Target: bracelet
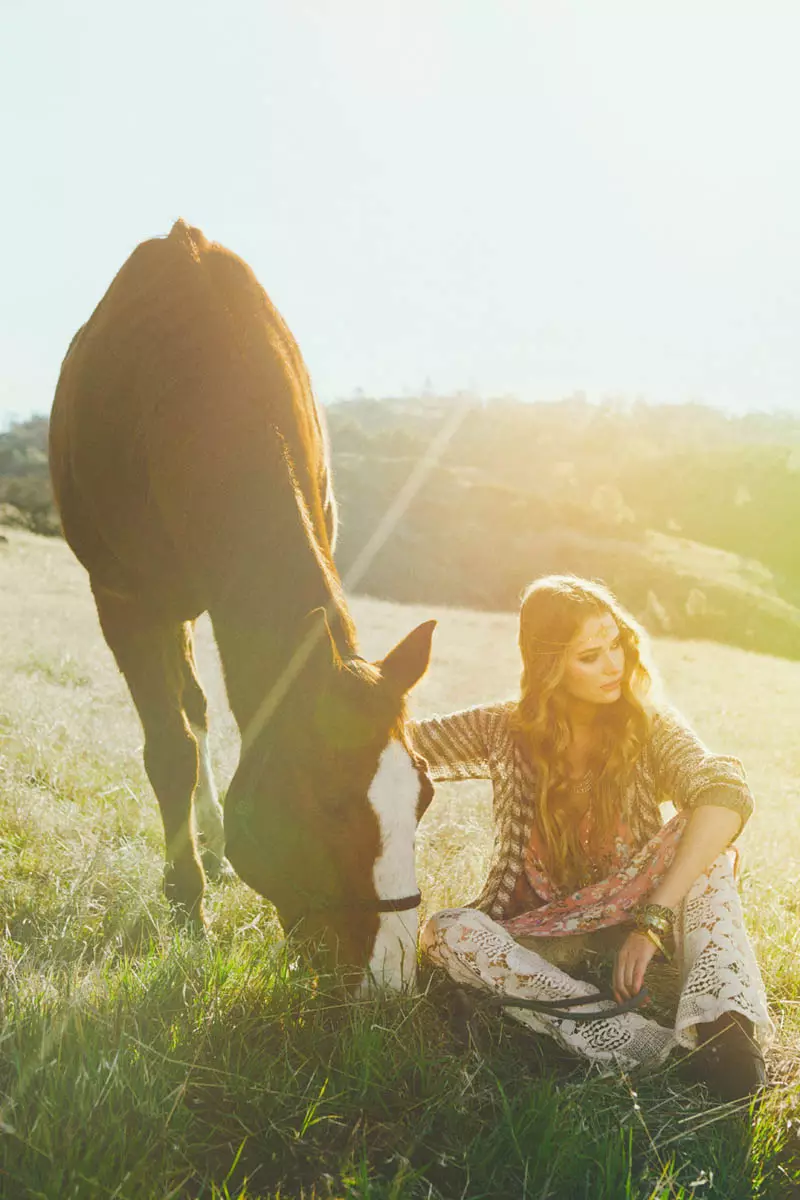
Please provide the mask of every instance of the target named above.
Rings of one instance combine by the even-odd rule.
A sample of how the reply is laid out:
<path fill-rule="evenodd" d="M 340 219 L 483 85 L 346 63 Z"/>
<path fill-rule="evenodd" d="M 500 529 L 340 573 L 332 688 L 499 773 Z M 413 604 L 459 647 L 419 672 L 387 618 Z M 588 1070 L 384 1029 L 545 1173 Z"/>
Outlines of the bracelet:
<path fill-rule="evenodd" d="M 672 962 L 672 954 L 666 948 L 660 937 L 651 927 L 637 930 L 648 938 L 651 942 L 662 955 L 667 962 Z"/>
<path fill-rule="evenodd" d="M 671 936 L 673 927 L 666 922 L 653 917 L 648 914 L 637 914 L 635 920 L 636 926 L 641 929 L 650 928 L 665 936 Z"/>
<path fill-rule="evenodd" d="M 666 936 L 672 935 L 675 916 L 674 910 L 665 906 L 650 903 L 646 903 L 639 906 L 635 911 L 636 926 L 640 929 L 651 928 Z"/>
<path fill-rule="evenodd" d="M 673 908 L 651 902 L 647 902 L 639 906 L 639 911 L 654 919 L 672 926 L 675 919 L 675 912 Z"/>

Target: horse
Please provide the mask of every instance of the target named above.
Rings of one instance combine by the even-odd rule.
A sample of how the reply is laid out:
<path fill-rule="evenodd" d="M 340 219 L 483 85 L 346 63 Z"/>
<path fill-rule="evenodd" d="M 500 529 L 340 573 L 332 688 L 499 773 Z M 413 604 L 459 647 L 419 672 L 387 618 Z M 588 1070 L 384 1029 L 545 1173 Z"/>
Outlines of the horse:
<path fill-rule="evenodd" d="M 414 978 L 420 897 L 414 870 L 415 829 L 433 794 L 425 762 L 415 755 L 405 731 L 407 694 L 428 668 L 435 620 L 422 623 L 376 663 L 363 660 L 334 561 L 337 518 L 323 418 L 296 341 L 247 263 L 179 219 L 168 234 L 138 244 L 68 348 L 56 388 L 50 423 L 50 474 L 66 540 L 88 573 L 102 632 L 127 683 L 143 728 L 145 769 L 159 804 L 165 835 L 164 888 L 176 917 L 203 928 L 206 875 L 230 869 L 273 904 L 283 925 L 322 945 L 366 987 L 371 977 L 395 989 Z M 241 735 L 241 754 L 221 811 L 209 757 L 207 704 L 194 657 L 194 626 L 204 611 L 210 615 L 230 706 Z"/>

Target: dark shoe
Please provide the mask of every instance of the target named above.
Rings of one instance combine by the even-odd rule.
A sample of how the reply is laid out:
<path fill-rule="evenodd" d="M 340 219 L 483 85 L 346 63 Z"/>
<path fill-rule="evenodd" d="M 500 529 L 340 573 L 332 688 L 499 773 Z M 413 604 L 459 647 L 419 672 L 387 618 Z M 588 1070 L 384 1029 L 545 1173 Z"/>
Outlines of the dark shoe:
<path fill-rule="evenodd" d="M 754 1097 L 767 1083 L 766 1069 L 763 1055 L 755 1039 L 753 1023 L 738 1013 L 729 1011 L 715 1021 L 702 1023 L 698 1027 L 699 1047 L 695 1056 L 699 1075 L 711 1091 L 724 1101 L 734 1101 Z"/>

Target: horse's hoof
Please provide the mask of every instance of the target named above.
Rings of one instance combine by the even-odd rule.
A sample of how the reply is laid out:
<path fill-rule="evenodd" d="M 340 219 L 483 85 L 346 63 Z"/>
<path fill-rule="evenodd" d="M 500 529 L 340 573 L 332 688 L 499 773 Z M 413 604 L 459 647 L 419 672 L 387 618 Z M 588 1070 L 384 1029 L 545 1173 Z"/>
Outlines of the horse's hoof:
<path fill-rule="evenodd" d="M 178 870 L 168 867 L 164 879 L 164 891 L 170 906 L 174 923 L 188 929 L 195 929 L 199 932 L 204 932 L 207 925 L 203 904 L 205 880 L 198 863 L 195 870 Z"/>
<path fill-rule="evenodd" d="M 180 928 L 192 934 L 205 936 L 208 928 L 208 922 L 202 901 L 195 902 L 190 908 L 171 899 L 170 905 L 173 923 Z"/>

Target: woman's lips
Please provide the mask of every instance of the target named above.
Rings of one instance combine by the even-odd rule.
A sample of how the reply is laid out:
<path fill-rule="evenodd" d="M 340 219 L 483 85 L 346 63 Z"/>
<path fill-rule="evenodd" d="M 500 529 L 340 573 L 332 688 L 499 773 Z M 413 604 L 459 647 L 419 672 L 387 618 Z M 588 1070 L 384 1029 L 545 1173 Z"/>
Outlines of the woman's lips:
<path fill-rule="evenodd" d="M 621 682 L 621 678 L 617 680 L 601 686 L 602 690 L 612 690 L 620 686 Z"/>

